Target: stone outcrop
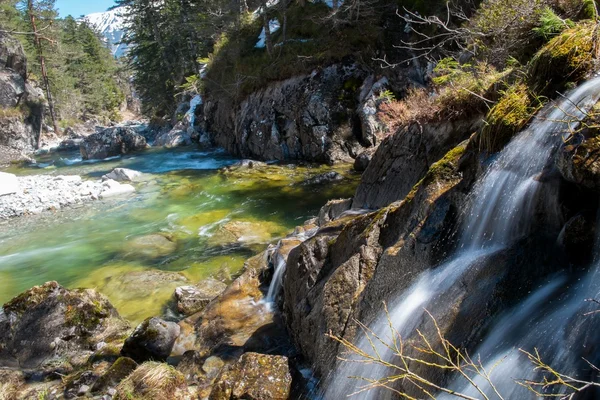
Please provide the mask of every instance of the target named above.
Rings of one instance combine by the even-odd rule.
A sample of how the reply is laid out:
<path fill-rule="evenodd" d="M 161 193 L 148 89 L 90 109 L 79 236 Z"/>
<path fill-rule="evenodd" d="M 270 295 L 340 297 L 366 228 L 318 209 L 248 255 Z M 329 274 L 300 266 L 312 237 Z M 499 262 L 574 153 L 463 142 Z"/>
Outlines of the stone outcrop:
<path fill-rule="evenodd" d="M 131 358 L 137 362 L 151 361 L 166 361 L 170 354 L 176 340 L 180 333 L 180 328 L 176 323 L 166 321 L 153 317 L 145 320 L 137 327 L 130 337 L 126 339 L 121 352 L 123 356 Z"/>
<path fill-rule="evenodd" d="M 265 160 L 276 160 L 299 159 L 329 163 L 353 159 L 362 147 L 376 145 L 378 129 L 375 125 L 372 100 L 378 91 L 375 80 L 368 72 L 357 64 L 337 64 L 315 71 L 309 75 L 294 77 L 281 82 L 273 83 L 266 88 L 251 94 L 237 107 L 223 97 L 213 98 L 208 94 L 204 104 L 202 129 L 210 134 L 216 144 L 239 156 Z M 380 80 L 377 85 L 384 86 Z"/>
<path fill-rule="evenodd" d="M 42 91 L 27 81 L 27 62 L 25 54 L 18 40 L 4 33 L 0 33 L 0 145 L 23 152 L 28 153 L 36 148 L 42 127 L 45 100 Z"/>
<path fill-rule="evenodd" d="M 223 283 L 212 278 L 208 278 L 195 285 L 183 286 L 176 288 L 175 293 L 175 298 L 177 311 L 183 315 L 188 316 L 200 311 L 206 307 L 210 302 L 212 300 L 222 293 L 228 287 Z"/>
<path fill-rule="evenodd" d="M 4 367 L 39 370 L 59 370 L 68 372 L 75 365 L 88 360 L 81 355 L 90 355 L 99 343 L 108 343 L 121 340 L 129 329 L 129 325 L 119 317 L 118 313 L 105 297 L 92 289 L 80 290 L 67 290 L 55 282 L 49 282 L 41 286 L 37 286 L 23 293 L 4 305 L 0 310 L 0 366 Z"/>
<path fill-rule="evenodd" d="M 109 157 L 127 154 L 145 149 L 147 145 L 145 137 L 131 127 L 118 127 L 108 128 L 100 132 L 87 136 L 81 144 L 80 149 L 83 159 L 104 159 Z"/>

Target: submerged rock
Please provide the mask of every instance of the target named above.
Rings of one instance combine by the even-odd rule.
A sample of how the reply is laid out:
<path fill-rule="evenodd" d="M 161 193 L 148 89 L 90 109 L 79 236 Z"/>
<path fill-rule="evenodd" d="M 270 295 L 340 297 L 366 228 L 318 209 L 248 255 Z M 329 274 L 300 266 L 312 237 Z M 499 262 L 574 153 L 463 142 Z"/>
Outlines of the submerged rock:
<path fill-rule="evenodd" d="M 138 362 L 142 362 L 151 360 L 156 361 L 166 361 L 170 354 L 176 339 L 180 333 L 180 327 L 175 323 L 162 320 L 158 318 L 153 317 L 147 319 L 138 326 L 130 337 L 126 339 L 121 352 L 122 356 L 129 357 Z"/>
<path fill-rule="evenodd" d="M 337 182 L 342 180 L 345 178 L 341 174 L 335 171 L 332 171 L 318 175 L 303 182 L 304 185 L 319 185 L 332 182 Z"/>
<path fill-rule="evenodd" d="M 227 285 L 210 277 L 193 286 L 181 286 L 175 289 L 175 298 L 177 305 L 177 311 L 182 314 L 188 316 L 200 311 L 207 306 L 209 302 L 222 293 L 227 287 Z"/>
<path fill-rule="evenodd" d="M 138 237 L 131 240 L 126 243 L 127 255 L 136 258 L 142 257 L 145 258 L 157 258 L 166 256 L 174 252 L 177 248 L 177 243 L 162 235 L 158 234 L 149 235 Z"/>
<path fill-rule="evenodd" d="M 129 127 L 113 127 L 91 135 L 85 138 L 80 147 L 81 154 L 84 159 L 103 159 L 114 156 L 126 154 L 145 149 L 147 146 L 146 139 L 134 129 Z"/>
<path fill-rule="evenodd" d="M 0 366 L 27 369 L 70 369 L 71 360 L 81 356 L 81 354 L 90 354 L 101 341 L 107 343 L 119 340 L 129 331 L 129 325 L 119 315 L 107 298 L 92 289 L 78 290 L 68 290 L 62 287 L 56 282 L 49 282 L 41 286 L 37 286 L 23 293 L 4 305 L 0 311 Z"/>
<path fill-rule="evenodd" d="M 211 246 L 225 246 L 237 244 L 249 245 L 256 244 L 267 243 L 275 237 L 285 234 L 285 228 L 277 223 L 269 221 L 242 221 L 237 220 L 230 221 L 221 226 L 209 239 L 208 242 Z"/>
<path fill-rule="evenodd" d="M 218 378 L 209 397 L 210 400 L 230 399 L 266 400 L 273 399 L 284 400 L 289 398 L 292 380 L 287 357 L 275 356 L 253 353 L 244 353 L 237 362 L 225 369 Z"/>
<path fill-rule="evenodd" d="M 102 198 L 108 198 L 120 196 L 130 194 L 135 192 L 135 188 L 129 184 L 122 184 L 114 180 L 110 179 L 102 182 L 102 190 L 99 197 Z"/>

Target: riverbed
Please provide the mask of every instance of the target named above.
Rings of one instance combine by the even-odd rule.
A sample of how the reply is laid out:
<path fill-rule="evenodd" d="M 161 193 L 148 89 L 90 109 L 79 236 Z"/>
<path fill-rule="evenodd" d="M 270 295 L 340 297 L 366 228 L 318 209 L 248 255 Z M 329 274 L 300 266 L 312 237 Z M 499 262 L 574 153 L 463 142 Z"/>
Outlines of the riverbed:
<path fill-rule="evenodd" d="M 351 197 L 360 177 L 351 171 L 351 165 L 339 165 L 335 167 L 291 164 L 256 164 L 251 167 L 232 167 L 238 160 L 218 150 L 204 151 L 194 148 L 168 150 L 151 149 L 145 152 L 103 161 L 82 161 L 77 152 L 56 153 L 39 157 L 36 164 L 4 170 L 19 175 L 45 174 L 56 175 L 81 175 L 83 179 L 96 180 L 117 167 L 129 168 L 143 173 L 142 179 L 134 184 L 137 193 L 112 199 L 100 200 L 62 209 L 0 222 L 0 305 L 32 286 L 53 280 L 68 288 L 95 288 L 107 296 L 123 317 L 135 323 L 152 316 L 169 314 L 168 306 L 176 287 L 197 282 L 210 276 L 228 284 L 239 273 L 245 260 L 290 233 L 319 210 L 329 199 Z M 306 183 L 309 179 L 332 170 L 340 174 L 344 179 L 323 183 Z"/>

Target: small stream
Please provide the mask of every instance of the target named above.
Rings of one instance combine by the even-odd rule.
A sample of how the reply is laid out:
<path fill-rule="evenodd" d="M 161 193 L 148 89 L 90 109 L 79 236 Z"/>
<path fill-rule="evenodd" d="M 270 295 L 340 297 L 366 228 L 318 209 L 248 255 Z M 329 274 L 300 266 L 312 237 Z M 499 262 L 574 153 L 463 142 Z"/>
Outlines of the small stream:
<path fill-rule="evenodd" d="M 349 164 L 332 167 L 275 164 L 247 169 L 221 170 L 239 161 L 220 151 L 199 151 L 194 148 L 167 150 L 149 150 L 143 153 L 99 162 L 82 161 L 77 152 L 46 155 L 39 158 L 37 165 L 10 169 L 6 171 L 20 175 L 43 174 L 63 175 L 76 174 L 86 179 L 98 179 L 116 167 L 125 167 L 146 173 L 143 180 L 135 184 L 136 194 L 109 200 L 99 200 L 74 207 L 0 222 L 0 305 L 30 287 L 53 279 L 70 288 L 95 288 L 109 297 L 122 316 L 135 324 L 149 316 L 162 315 L 176 287 L 212 277 L 228 283 L 237 275 L 247 258 L 265 249 L 267 245 L 288 234 L 317 212 L 328 199 L 352 196 L 360 176 L 351 172 Z M 338 182 L 323 184 L 302 184 L 308 179 L 333 169 L 343 175 L 344 179 Z"/>

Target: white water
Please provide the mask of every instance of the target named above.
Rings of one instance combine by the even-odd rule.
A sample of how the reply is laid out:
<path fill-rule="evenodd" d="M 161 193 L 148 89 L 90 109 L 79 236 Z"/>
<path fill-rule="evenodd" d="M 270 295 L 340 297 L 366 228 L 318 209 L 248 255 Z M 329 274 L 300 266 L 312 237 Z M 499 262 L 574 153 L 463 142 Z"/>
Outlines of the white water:
<path fill-rule="evenodd" d="M 408 337 L 424 318 L 425 310 L 435 304 L 437 297 L 449 289 L 467 273 L 474 262 L 506 246 L 513 240 L 527 233 L 530 227 L 537 194 L 543 185 L 537 180 L 564 133 L 584 116 L 583 110 L 594 104 L 600 96 L 600 78 L 595 78 L 576 89 L 547 114 L 546 118 L 539 118 L 507 145 L 476 184 L 471 196 L 469 210 L 465 217 L 458 253 L 449 261 L 431 271 L 425 271 L 416 280 L 398 299 L 392 302 L 389 321 L 386 315 L 380 315 L 370 327 L 374 335 L 384 339 L 390 337 L 390 321 L 396 331 L 404 338 Z M 327 381 L 322 396 L 326 399 L 341 399 L 362 389 L 366 382 L 348 377 L 365 377 L 373 379 L 380 379 L 386 376 L 386 369 L 363 363 L 343 362 Z M 381 399 L 391 397 L 391 392 L 379 389 L 359 393 L 352 398 L 358 399 Z M 360 348 L 372 354 L 372 335 L 362 335 L 357 342 Z M 391 352 L 377 349 L 383 359 L 393 361 Z M 512 363 L 507 363 L 507 368 L 513 368 Z M 519 394 L 511 398 L 519 399 Z"/>

